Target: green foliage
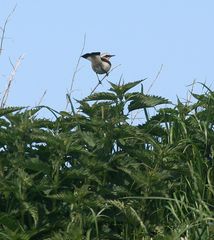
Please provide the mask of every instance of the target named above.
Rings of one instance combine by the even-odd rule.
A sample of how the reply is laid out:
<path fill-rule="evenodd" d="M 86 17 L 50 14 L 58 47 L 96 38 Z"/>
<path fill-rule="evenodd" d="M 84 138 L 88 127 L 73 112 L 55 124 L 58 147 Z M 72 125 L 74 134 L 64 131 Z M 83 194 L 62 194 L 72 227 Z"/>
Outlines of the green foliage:
<path fill-rule="evenodd" d="M 168 104 L 171 102 L 166 99 L 161 97 L 155 96 L 146 95 L 142 93 L 132 93 L 130 94 L 126 94 L 126 97 L 130 100 L 132 100 L 129 105 L 128 107 L 129 111 L 131 111 L 142 108 L 147 108 L 154 107 L 161 104 Z"/>
<path fill-rule="evenodd" d="M 63 112 L 58 113 L 52 109 L 44 106 L 32 109 L 26 109 L 17 107 L 0 109 L 0 239 L 35 240 L 57 240 L 61 239 L 74 240 L 122 239 L 126 240 L 151 239 L 195 239 L 214 239 L 214 216 L 213 211 L 214 183 L 214 93 L 206 87 L 206 92 L 200 95 L 192 94 L 195 98 L 195 104 L 183 103 L 178 99 L 178 103 L 172 108 L 160 107 L 161 104 L 170 104 L 167 99 L 157 96 L 146 95 L 142 92 L 130 92 L 130 90 L 142 82 L 143 80 L 130 83 L 117 85 L 110 82 L 111 87 L 110 92 L 95 93 L 80 101 L 79 111 L 75 111 L 72 104 L 72 112 Z M 138 126 L 130 124 L 131 116 L 128 112 L 144 109 L 146 121 L 138 122 Z M 42 108 L 46 108 L 54 114 L 56 120 L 41 119 L 36 116 Z M 148 109 L 159 105 L 155 115 L 149 118 L 147 113 Z"/>

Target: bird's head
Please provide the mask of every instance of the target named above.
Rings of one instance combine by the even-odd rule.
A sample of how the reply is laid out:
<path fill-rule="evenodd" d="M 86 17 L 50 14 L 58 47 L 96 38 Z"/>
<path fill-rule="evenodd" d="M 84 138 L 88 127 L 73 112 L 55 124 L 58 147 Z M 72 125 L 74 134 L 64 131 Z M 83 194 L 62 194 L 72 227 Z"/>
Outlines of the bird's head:
<path fill-rule="evenodd" d="M 103 53 L 100 55 L 101 59 L 103 58 L 109 60 L 110 58 L 116 56 L 108 53 Z"/>

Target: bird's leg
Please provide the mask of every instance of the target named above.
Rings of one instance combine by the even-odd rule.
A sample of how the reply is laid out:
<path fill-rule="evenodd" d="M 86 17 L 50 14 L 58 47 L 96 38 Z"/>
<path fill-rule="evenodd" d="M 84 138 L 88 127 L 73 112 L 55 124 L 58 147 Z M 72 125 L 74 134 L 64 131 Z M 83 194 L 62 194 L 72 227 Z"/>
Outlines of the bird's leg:
<path fill-rule="evenodd" d="M 109 74 L 107 71 L 102 79 L 99 78 L 99 77 L 97 73 L 96 73 L 98 80 L 98 84 L 102 84 L 102 82 Z"/>
<path fill-rule="evenodd" d="M 102 84 L 102 82 L 99 78 L 98 74 L 96 73 L 98 80 L 99 84 Z"/>

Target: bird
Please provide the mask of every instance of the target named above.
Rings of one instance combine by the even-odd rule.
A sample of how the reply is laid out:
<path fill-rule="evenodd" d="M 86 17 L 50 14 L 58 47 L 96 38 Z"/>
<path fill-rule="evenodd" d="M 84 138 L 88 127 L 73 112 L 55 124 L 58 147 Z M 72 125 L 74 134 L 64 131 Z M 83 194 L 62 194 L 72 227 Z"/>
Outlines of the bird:
<path fill-rule="evenodd" d="M 90 52 L 92 53 L 87 53 L 81 56 L 82 57 L 90 61 L 93 71 L 97 74 L 104 74 L 108 75 L 109 71 L 111 67 L 111 63 L 109 59 L 116 55 L 114 55 L 107 53 L 95 52 Z"/>

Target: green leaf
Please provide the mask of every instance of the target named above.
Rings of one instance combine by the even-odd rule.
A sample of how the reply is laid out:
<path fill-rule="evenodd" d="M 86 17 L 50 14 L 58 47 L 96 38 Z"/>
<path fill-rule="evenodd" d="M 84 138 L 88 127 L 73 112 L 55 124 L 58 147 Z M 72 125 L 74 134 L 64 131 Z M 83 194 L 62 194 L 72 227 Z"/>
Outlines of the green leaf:
<path fill-rule="evenodd" d="M 91 95 L 90 95 L 83 100 L 87 101 L 91 101 L 104 100 L 116 100 L 117 98 L 117 96 L 115 94 L 106 92 L 98 92 L 100 93 L 95 93 Z"/>
<path fill-rule="evenodd" d="M 117 85 L 111 82 L 109 82 L 112 88 L 110 88 L 110 92 L 111 91 L 115 92 L 118 96 L 124 95 L 123 94 L 132 88 L 136 86 L 140 83 L 146 79 L 141 79 L 143 80 L 140 80 L 133 82 L 128 83 L 120 85 L 121 84 Z"/>
<path fill-rule="evenodd" d="M 23 207 L 24 205 L 25 211 L 26 211 L 30 214 L 34 221 L 34 226 L 35 226 L 37 225 L 39 216 L 38 217 L 38 212 L 37 208 L 28 202 L 23 202 Z"/>
<path fill-rule="evenodd" d="M 11 214 L 9 214 L 1 212 L 0 215 L 0 221 L 1 225 L 3 225 L 10 229 L 10 230 L 15 231 L 16 229 L 17 221 L 13 215 Z"/>
<path fill-rule="evenodd" d="M 164 98 L 157 96 L 146 95 L 141 93 L 140 93 L 133 97 L 133 99 L 130 103 L 128 107 L 129 111 L 132 111 L 138 109 L 144 108 L 148 108 L 156 106 L 162 104 L 168 104 L 172 103 L 168 100 Z"/>
<path fill-rule="evenodd" d="M 206 100 L 207 98 L 204 94 L 200 94 L 199 96 L 199 94 L 191 93 L 198 101 L 202 101 L 202 102 Z"/>
<path fill-rule="evenodd" d="M 25 160 L 24 167 L 27 169 L 34 170 L 32 171 L 40 172 L 49 173 L 50 171 L 50 167 L 47 163 L 43 162 L 40 160 L 36 158 L 33 158 Z"/>
<path fill-rule="evenodd" d="M 81 135 L 84 140 L 89 146 L 93 147 L 97 144 L 94 142 L 94 137 L 92 133 L 88 132 L 81 132 Z"/>
<path fill-rule="evenodd" d="M 23 107 L 9 107 L 5 108 L 1 108 L 0 111 L 0 117 L 5 115 L 11 113 L 22 110 L 23 109 L 25 108 Z"/>
<path fill-rule="evenodd" d="M 147 79 L 146 78 L 141 80 L 140 80 L 133 82 L 132 82 L 125 84 L 121 85 L 121 89 L 120 87 L 122 94 L 123 94 L 132 88 L 136 86 L 143 81 Z"/>

